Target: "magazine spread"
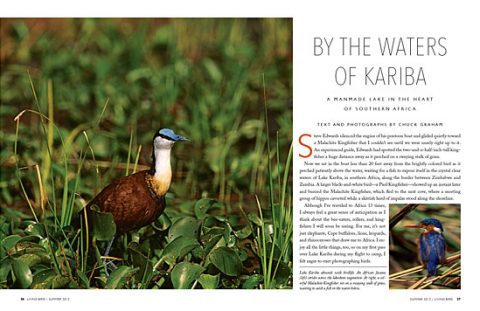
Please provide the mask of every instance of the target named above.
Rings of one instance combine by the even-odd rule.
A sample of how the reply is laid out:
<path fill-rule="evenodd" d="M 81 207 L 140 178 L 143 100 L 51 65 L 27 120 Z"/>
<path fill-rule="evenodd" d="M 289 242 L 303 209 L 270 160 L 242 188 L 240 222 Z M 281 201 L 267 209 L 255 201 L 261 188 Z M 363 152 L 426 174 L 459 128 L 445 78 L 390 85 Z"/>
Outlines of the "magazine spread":
<path fill-rule="evenodd" d="M 477 243 L 476 238 L 479 113 L 474 94 L 477 87 L 479 64 L 476 56 L 479 46 L 473 31 L 479 28 L 474 2 L 451 4 L 407 2 L 351 1 L 332 3 L 252 2 L 232 3 L 181 1 L 177 3 L 121 3 L 115 8 L 103 3 L 75 3 L 76 10 L 59 1 L 47 5 L 29 1 L 5 5 L 0 21 L 0 170 L 0 302 L 5 308 L 59 309 L 109 306 L 118 309 L 154 307 L 245 309 L 266 305 L 273 308 L 358 308 L 403 310 L 407 308 L 466 309 L 475 308 Z"/>

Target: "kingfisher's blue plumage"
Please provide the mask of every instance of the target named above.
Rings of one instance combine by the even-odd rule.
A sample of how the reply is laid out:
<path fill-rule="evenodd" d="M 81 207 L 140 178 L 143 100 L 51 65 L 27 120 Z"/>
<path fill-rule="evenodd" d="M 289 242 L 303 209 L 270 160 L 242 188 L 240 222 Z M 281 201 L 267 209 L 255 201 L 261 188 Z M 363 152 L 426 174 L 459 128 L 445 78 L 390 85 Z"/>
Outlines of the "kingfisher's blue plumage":
<path fill-rule="evenodd" d="M 426 226 L 431 225 L 432 225 L 438 228 L 443 232 L 444 231 L 442 223 L 438 220 L 434 218 L 426 218 L 420 222 L 421 224 Z"/>
<path fill-rule="evenodd" d="M 418 245 L 420 258 L 427 270 L 430 277 L 437 274 L 437 266 L 445 261 L 445 253 L 446 247 L 445 240 L 443 236 L 443 226 L 439 220 L 432 218 L 428 218 L 421 221 L 419 225 L 409 227 L 423 228 L 424 230 L 420 236 Z"/>

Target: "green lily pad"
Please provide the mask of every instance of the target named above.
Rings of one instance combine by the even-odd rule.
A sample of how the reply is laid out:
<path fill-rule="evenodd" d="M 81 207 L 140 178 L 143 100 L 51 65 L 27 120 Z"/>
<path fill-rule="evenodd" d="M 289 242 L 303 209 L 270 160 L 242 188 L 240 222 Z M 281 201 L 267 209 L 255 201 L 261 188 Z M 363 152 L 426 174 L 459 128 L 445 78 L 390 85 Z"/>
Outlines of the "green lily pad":
<path fill-rule="evenodd" d="M 169 240 L 172 241 L 179 237 L 188 237 L 193 238 L 197 237 L 198 233 L 199 225 L 199 221 L 192 217 L 184 217 L 177 220 L 170 228 L 168 235 Z"/>
<path fill-rule="evenodd" d="M 167 245 L 164 250 L 162 258 L 170 265 L 173 265 L 177 259 L 182 258 L 196 247 L 200 245 L 196 239 L 188 237 L 178 237 Z"/>
<path fill-rule="evenodd" d="M 223 236 L 225 232 L 225 229 L 221 227 L 214 227 L 205 230 L 205 234 L 201 236 L 200 240 L 203 244 L 204 256 L 205 257 L 209 254 L 212 249 L 216 246 L 219 241 Z M 224 247 L 225 243 L 224 242 L 223 245 L 219 245 Z"/>
<path fill-rule="evenodd" d="M 156 230 L 163 231 L 167 230 L 171 225 L 172 223 L 170 219 L 166 214 L 162 214 L 152 225 Z"/>
<path fill-rule="evenodd" d="M 28 267 L 32 267 L 37 264 L 42 263 L 40 262 L 49 263 L 50 261 L 50 259 L 48 255 L 44 254 L 38 254 L 28 253 L 20 256 L 18 259 L 19 260 L 25 263 Z"/>
<path fill-rule="evenodd" d="M 202 220 L 203 224 L 201 224 L 205 227 L 212 227 L 221 225 L 221 221 L 218 220 L 217 217 L 209 215 L 208 215 Z"/>
<path fill-rule="evenodd" d="M 9 274 L 12 269 L 12 266 L 11 259 L 8 258 L 0 262 L 0 280 L 7 280 L 7 278 Z"/>
<path fill-rule="evenodd" d="M 51 288 L 54 289 L 66 288 L 69 283 L 71 282 L 70 278 L 64 276 L 58 275 L 57 276 L 53 278 Z"/>
<path fill-rule="evenodd" d="M 26 242 L 17 242 L 13 247 L 8 250 L 8 255 L 13 256 L 20 256 L 24 254 L 46 254 L 46 250 L 42 246 L 37 244 L 38 243 Z"/>
<path fill-rule="evenodd" d="M 41 238 L 37 236 L 26 236 L 22 237 L 18 242 L 20 243 L 21 242 L 28 242 L 39 243 L 37 242 L 41 240 Z M 23 230 L 22 233 L 23 235 Z"/>
<path fill-rule="evenodd" d="M 100 212 L 96 206 L 91 207 L 93 226 L 93 230 L 95 238 L 100 241 L 110 241 L 114 236 L 116 232 L 116 227 L 113 216 L 111 213 Z"/>
<path fill-rule="evenodd" d="M 258 226 L 262 226 L 263 224 L 263 222 L 257 214 L 253 213 L 248 213 L 247 217 L 249 221 L 257 225 Z"/>
<path fill-rule="evenodd" d="M 217 268 L 223 273 L 229 276 L 236 276 L 240 274 L 243 268 L 242 263 L 236 252 L 232 249 L 223 246 L 215 249 L 209 254 L 209 259 L 213 265 Z"/>
<path fill-rule="evenodd" d="M 182 262 L 177 264 L 172 271 L 171 276 L 172 283 L 175 289 L 185 289 L 190 288 L 191 284 L 198 278 L 205 269 L 205 268 L 197 264 L 186 262 Z"/>
<path fill-rule="evenodd" d="M 121 266 L 111 273 L 112 274 L 108 277 L 107 282 L 105 288 L 110 289 L 114 289 L 123 288 L 128 281 L 139 269 L 140 268 L 133 268 L 126 266 Z"/>
<path fill-rule="evenodd" d="M 199 278 L 198 277 L 198 281 L 204 289 L 214 289 L 218 288 L 218 286 L 220 279 L 220 274 L 213 275 L 207 274 L 201 274 Z"/>
<path fill-rule="evenodd" d="M 252 289 L 257 288 L 257 287 L 263 280 L 263 276 L 258 274 L 254 274 L 254 275 L 249 276 L 242 286 L 243 289 Z"/>
<path fill-rule="evenodd" d="M 252 233 L 251 227 L 248 225 L 247 225 L 241 229 L 234 232 L 235 236 L 240 239 L 240 240 L 245 239 L 251 235 Z"/>
<path fill-rule="evenodd" d="M 60 275 L 54 274 L 56 273 L 52 270 L 48 270 L 38 278 L 35 276 L 32 284 L 32 288 L 35 289 L 55 289 L 66 288 L 69 283 L 71 282 L 70 278 Z"/>
<path fill-rule="evenodd" d="M 234 247 L 236 245 L 237 239 L 235 236 L 236 235 L 227 235 L 229 236 L 224 236 L 225 242 L 228 247 Z"/>
<path fill-rule="evenodd" d="M 32 283 L 33 279 L 32 273 L 30 269 L 27 264 L 20 260 L 16 259 L 14 259 L 12 265 L 12 269 L 18 284 L 21 288 L 29 288 Z"/>
<path fill-rule="evenodd" d="M 216 208 L 216 209 L 221 208 L 222 208 L 223 205 L 218 201 L 213 199 L 206 198 L 204 198 L 197 201 L 196 202 L 194 206 L 194 210 L 195 216 L 199 219 L 200 219 L 204 218 L 209 210 Z"/>
<path fill-rule="evenodd" d="M 38 243 L 38 245 L 42 246 L 43 248 L 47 250 L 49 249 L 49 245 L 50 241 L 49 238 L 43 238 L 45 239 L 41 239 Z"/>
<path fill-rule="evenodd" d="M 6 250 L 10 250 L 11 248 L 15 246 L 15 244 L 22 238 L 18 235 L 12 235 L 5 237 L 0 243 L 1 247 L 2 247 Z"/>
<path fill-rule="evenodd" d="M 209 236 L 223 235 L 225 232 L 225 228 L 223 227 L 215 227 L 217 226 L 209 228 L 205 227 L 203 228 L 204 234 L 203 234 L 201 239 L 204 240 L 204 239 L 207 240 L 209 239 Z"/>
<path fill-rule="evenodd" d="M 47 289 L 51 287 L 51 280 L 56 276 L 56 272 L 52 269 L 44 269 L 36 272 L 35 273 L 33 277 L 33 281 L 31 287 L 31 288 L 36 289 Z"/>

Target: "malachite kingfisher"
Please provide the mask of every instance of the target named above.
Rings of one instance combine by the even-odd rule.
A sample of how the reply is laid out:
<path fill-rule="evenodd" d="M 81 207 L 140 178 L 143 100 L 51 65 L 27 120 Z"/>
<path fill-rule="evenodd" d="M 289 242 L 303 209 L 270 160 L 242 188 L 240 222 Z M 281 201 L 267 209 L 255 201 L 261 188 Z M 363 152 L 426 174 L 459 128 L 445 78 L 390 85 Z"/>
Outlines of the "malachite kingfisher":
<path fill-rule="evenodd" d="M 418 242 L 418 249 L 420 260 L 427 270 L 429 276 L 435 276 L 437 273 L 437 265 L 445 263 L 446 243 L 443 235 L 444 229 L 442 224 L 439 220 L 432 218 L 426 218 L 418 224 L 410 225 L 405 225 L 406 228 L 421 228 L 423 231 L 420 235 Z"/>

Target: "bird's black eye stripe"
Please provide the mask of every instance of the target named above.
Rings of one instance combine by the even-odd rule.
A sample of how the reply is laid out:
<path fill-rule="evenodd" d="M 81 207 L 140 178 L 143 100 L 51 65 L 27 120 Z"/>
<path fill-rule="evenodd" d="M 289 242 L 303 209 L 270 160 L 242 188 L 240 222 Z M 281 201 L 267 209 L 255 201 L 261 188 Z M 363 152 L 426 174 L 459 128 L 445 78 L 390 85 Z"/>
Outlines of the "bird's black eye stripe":
<path fill-rule="evenodd" d="M 161 134 L 157 135 L 163 138 L 168 140 L 173 141 L 173 139 L 165 135 Z"/>

